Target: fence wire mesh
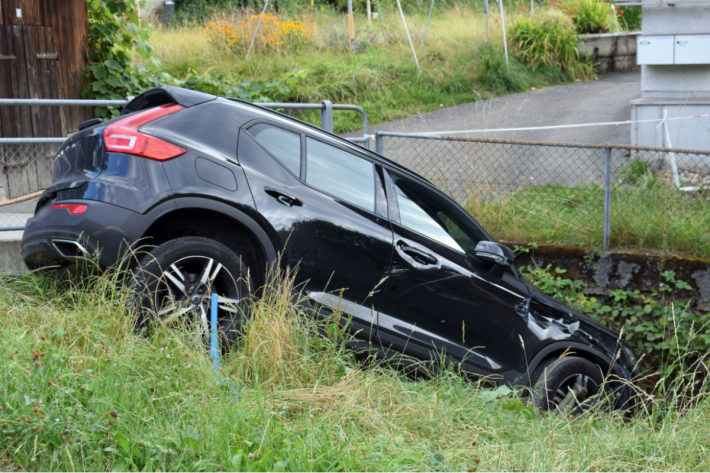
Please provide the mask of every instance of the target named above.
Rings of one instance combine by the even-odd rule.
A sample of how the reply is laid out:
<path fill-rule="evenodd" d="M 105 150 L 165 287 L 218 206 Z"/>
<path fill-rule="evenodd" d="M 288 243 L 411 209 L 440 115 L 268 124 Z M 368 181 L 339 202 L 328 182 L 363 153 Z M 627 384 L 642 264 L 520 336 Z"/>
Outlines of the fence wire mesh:
<path fill-rule="evenodd" d="M 28 143 L 26 144 L 0 144 L 0 164 L 2 168 L 2 175 L 0 179 L 0 227 L 12 227 L 23 226 L 34 210 L 34 196 L 51 185 L 55 154 L 60 147 L 60 143 Z"/>
<path fill-rule="evenodd" d="M 602 247 L 604 243 L 605 191 L 609 193 L 609 244 L 613 247 L 646 249 L 710 257 L 710 151 L 674 150 L 616 145 L 587 145 L 446 137 L 430 138 L 388 134 L 380 137 L 380 148 L 385 156 L 421 174 L 457 201 L 495 237 L 505 240 Z M 609 185 L 605 186 L 605 171 L 607 156 L 609 160 Z"/>

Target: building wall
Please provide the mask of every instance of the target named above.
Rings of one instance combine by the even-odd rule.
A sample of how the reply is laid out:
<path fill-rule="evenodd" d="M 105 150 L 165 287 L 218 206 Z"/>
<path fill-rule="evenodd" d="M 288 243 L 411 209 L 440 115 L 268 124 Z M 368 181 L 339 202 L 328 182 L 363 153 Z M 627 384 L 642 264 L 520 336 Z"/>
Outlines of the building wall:
<path fill-rule="evenodd" d="M 641 98 L 632 102 L 632 119 L 662 119 L 665 112 L 669 118 L 706 114 L 710 114 L 710 65 L 642 65 Z M 710 0 L 702 4 L 697 0 L 679 0 L 672 4 L 665 0 L 644 0 L 642 16 L 642 35 L 647 36 L 704 34 L 710 34 Z M 645 123 L 633 125 L 631 133 L 631 143 L 646 146 L 670 146 L 691 149 L 710 149 L 710 118 L 703 118 L 674 121 L 670 121 L 670 144 L 662 128 L 655 123 Z"/>
<path fill-rule="evenodd" d="M 710 98 L 710 65 L 692 65 L 688 66 L 674 65 L 667 66 L 642 66 L 642 97 Z M 710 34 L 710 2 L 706 4 L 698 3 L 684 4 L 683 0 L 679 0 L 674 6 L 643 5 L 643 17 L 642 34 L 650 36 L 685 34 Z"/>

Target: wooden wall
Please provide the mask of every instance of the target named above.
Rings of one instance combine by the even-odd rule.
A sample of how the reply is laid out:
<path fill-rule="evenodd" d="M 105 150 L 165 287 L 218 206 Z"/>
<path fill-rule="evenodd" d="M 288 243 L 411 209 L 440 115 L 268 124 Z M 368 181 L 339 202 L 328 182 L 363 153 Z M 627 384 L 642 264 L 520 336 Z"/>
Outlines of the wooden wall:
<path fill-rule="evenodd" d="M 86 0 L 0 0 L 0 96 L 7 98 L 57 98 L 80 99 L 83 85 L 82 70 L 87 67 L 86 52 L 88 48 L 88 25 Z M 14 109 L 13 113 L 23 125 L 20 135 L 10 135 L 3 125 L 3 136 L 61 136 L 75 130 L 80 122 L 92 116 L 92 109 L 84 107 L 41 107 L 52 111 L 27 110 L 31 107 L 2 107 Z M 26 127 L 28 120 L 34 123 L 31 130 Z M 2 124 L 5 124 L 6 113 L 2 113 Z M 31 113 L 35 117 L 29 119 L 26 115 Z"/>
<path fill-rule="evenodd" d="M 86 0 L 0 0 L 0 98 L 57 98 L 80 99 L 83 85 L 82 69 L 87 68 L 88 28 Z M 30 195 L 50 185 L 55 152 L 59 145 L 0 145 L 0 202 Z M 79 123 L 93 116 L 93 107 L 19 106 L 0 106 L 0 137 L 62 137 L 76 130 Z"/>

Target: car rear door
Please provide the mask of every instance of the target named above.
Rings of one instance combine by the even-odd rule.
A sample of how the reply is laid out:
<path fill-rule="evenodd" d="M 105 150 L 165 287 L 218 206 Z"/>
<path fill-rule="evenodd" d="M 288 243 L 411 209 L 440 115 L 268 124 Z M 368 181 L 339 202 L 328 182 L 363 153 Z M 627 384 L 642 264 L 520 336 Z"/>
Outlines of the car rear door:
<path fill-rule="evenodd" d="M 464 361 L 466 367 L 482 374 L 517 370 L 524 354 L 519 335 L 525 336 L 526 320 L 518 313 L 529 294 L 513 269 L 499 278 L 490 274 L 490 265 L 479 261 L 473 256 L 476 243 L 490 238 L 467 215 L 440 192 L 395 172 L 387 174 L 389 206 L 398 210 L 390 213 L 394 235 L 394 248 L 392 266 L 380 308 L 378 323 L 378 337 L 413 354 L 444 352 L 456 361 Z"/>
<path fill-rule="evenodd" d="M 259 216 L 282 253 L 282 265 L 297 270 L 296 280 L 313 300 L 328 307 L 340 310 L 353 317 L 351 329 L 366 336 L 374 332 L 382 285 L 388 271 L 392 252 L 392 230 L 387 218 L 387 204 L 381 175 L 371 160 L 324 137 L 310 136 L 293 129 L 267 122 L 257 122 L 246 126 L 240 133 L 238 149 L 239 159 L 246 172 Z"/>

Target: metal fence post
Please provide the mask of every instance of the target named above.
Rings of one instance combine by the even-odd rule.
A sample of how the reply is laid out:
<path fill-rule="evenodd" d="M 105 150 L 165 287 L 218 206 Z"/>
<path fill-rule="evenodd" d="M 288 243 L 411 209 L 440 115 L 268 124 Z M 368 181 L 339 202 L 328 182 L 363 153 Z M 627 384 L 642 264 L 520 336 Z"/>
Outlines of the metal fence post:
<path fill-rule="evenodd" d="M 608 141 L 604 149 L 605 151 L 604 192 L 604 206 L 603 229 L 603 248 L 608 249 L 610 245 L 610 229 L 611 207 L 611 176 L 612 168 L 611 164 L 612 158 L 611 147 Z"/>
<path fill-rule="evenodd" d="M 321 128 L 328 132 L 333 133 L 334 128 L 333 117 L 333 106 L 330 100 L 324 100 L 322 103 L 323 108 L 321 110 Z"/>
<path fill-rule="evenodd" d="M 375 143 L 376 153 L 383 155 L 383 137 L 380 133 L 379 131 L 376 131 L 374 137 L 375 135 Z"/>

